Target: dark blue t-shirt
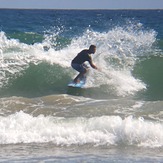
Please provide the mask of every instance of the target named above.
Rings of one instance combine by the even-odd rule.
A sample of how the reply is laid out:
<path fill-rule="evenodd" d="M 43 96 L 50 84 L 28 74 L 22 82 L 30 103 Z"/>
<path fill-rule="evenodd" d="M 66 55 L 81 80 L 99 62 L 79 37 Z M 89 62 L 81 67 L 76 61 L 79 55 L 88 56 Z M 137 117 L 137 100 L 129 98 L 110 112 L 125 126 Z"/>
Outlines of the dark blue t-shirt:
<path fill-rule="evenodd" d="M 78 54 L 72 61 L 73 64 L 82 64 L 86 61 L 88 61 L 90 63 L 92 59 L 90 55 L 90 54 L 89 50 L 83 50 L 79 53 Z"/>

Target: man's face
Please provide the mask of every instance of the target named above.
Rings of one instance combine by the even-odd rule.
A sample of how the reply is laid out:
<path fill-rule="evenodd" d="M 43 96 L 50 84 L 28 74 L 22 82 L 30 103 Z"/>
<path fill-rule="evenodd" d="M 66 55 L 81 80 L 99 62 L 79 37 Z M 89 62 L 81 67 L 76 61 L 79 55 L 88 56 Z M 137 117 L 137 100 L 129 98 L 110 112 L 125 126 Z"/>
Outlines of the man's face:
<path fill-rule="evenodd" d="M 92 48 L 91 51 L 93 54 L 96 52 L 96 48 Z"/>

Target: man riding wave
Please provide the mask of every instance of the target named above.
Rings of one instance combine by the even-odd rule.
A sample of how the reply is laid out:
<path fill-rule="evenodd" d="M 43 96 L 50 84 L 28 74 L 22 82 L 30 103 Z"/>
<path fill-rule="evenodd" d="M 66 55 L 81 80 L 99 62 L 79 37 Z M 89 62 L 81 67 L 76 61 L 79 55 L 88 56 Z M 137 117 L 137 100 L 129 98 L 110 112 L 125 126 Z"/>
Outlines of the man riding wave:
<path fill-rule="evenodd" d="M 80 79 L 84 77 L 84 76 L 87 72 L 88 71 L 88 67 L 84 62 L 88 61 L 91 67 L 95 69 L 98 69 L 94 63 L 93 63 L 92 59 L 91 54 L 94 54 L 96 51 L 96 47 L 95 45 L 91 45 L 89 48 L 89 49 L 82 50 L 80 53 L 78 53 L 76 57 L 72 60 L 71 65 L 73 68 L 74 69 L 79 72 L 79 73 L 75 79 L 74 78 L 74 83 L 76 83 L 80 82 Z"/>

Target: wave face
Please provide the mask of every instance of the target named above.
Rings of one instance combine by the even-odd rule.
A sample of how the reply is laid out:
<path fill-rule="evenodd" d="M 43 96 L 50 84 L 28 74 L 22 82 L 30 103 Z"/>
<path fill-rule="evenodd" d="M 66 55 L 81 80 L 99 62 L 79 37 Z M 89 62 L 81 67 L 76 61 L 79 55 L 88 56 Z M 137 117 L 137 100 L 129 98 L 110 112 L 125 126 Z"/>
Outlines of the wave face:
<path fill-rule="evenodd" d="M 86 86 L 87 88 L 92 90 L 92 95 L 94 95 L 97 88 L 98 96 L 105 94 L 115 96 L 123 96 L 134 95 L 139 91 L 147 89 L 147 82 L 142 80 L 145 75 L 141 73 L 137 74 L 138 70 L 133 71 L 138 64 L 145 64 L 143 60 L 141 63 L 142 58 L 148 58 L 152 56 L 161 56 L 157 48 L 153 45 L 156 41 L 156 32 L 152 30 L 142 30 L 141 24 L 133 24 L 126 27 L 115 27 L 107 32 L 97 32 L 87 28 L 82 35 L 69 40 L 69 44 L 63 39 L 57 39 L 59 36 L 59 32 L 54 33 L 51 35 L 45 35 L 44 40 L 40 43 L 35 43 L 30 45 L 23 43 L 16 39 L 8 39 L 4 32 L 0 32 L 1 52 L 1 66 L 0 71 L 1 75 L 0 82 L 0 87 L 2 94 L 9 94 L 16 93 L 24 95 L 28 94 L 30 96 L 36 91 L 38 95 L 50 93 L 63 93 L 67 91 L 67 84 L 76 74 L 75 72 L 70 66 L 71 61 L 75 56 L 79 52 L 83 49 L 88 48 L 90 44 L 95 44 L 97 47 L 97 52 L 93 56 L 94 61 L 101 70 L 101 72 L 90 69 Z M 136 76 L 141 74 L 141 78 Z M 154 75 L 157 72 L 153 72 Z"/>

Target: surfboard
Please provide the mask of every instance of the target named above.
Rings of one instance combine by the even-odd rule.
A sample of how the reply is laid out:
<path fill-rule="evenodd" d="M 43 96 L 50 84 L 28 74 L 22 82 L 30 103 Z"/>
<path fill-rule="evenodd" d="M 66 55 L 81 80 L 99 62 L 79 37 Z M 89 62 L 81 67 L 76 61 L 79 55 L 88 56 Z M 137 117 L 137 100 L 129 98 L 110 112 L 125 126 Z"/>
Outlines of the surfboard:
<path fill-rule="evenodd" d="M 81 81 L 77 83 L 74 83 L 72 80 L 68 85 L 68 87 L 83 88 L 86 83 L 86 77 L 83 78 L 79 80 Z"/>

